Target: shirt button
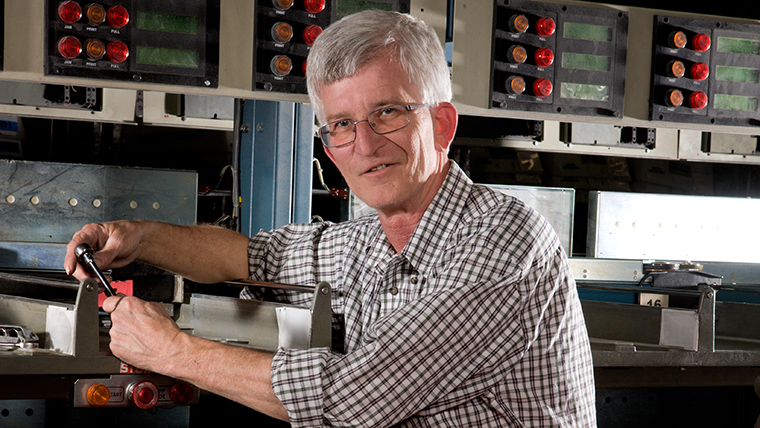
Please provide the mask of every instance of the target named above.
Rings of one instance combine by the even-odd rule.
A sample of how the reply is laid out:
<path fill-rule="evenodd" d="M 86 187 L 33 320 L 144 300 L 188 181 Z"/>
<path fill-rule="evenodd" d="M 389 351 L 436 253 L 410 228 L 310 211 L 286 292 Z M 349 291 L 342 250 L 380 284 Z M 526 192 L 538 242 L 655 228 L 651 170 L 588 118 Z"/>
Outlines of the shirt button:
<path fill-rule="evenodd" d="M 398 294 L 398 288 L 394 286 L 389 289 L 389 292 L 394 296 Z"/>
<path fill-rule="evenodd" d="M 411 283 L 413 284 L 417 284 L 418 282 L 418 278 L 416 277 L 412 277 L 411 279 Z"/>

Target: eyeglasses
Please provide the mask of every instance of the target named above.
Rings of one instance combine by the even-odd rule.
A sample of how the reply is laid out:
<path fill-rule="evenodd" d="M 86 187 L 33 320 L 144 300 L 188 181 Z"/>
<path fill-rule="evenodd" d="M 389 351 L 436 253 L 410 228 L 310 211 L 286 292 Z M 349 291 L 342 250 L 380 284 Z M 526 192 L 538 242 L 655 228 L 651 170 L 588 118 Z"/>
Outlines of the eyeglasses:
<path fill-rule="evenodd" d="M 409 111 L 428 106 L 427 104 L 401 105 L 399 104 L 382 107 L 369 113 L 366 119 L 357 121 L 347 119 L 343 119 L 329 123 L 319 128 L 317 134 L 321 139 L 324 145 L 329 148 L 336 148 L 345 146 L 353 143 L 356 138 L 356 125 L 362 122 L 368 122 L 372 130 L 379 135 L 387 134 L 401 129 L 407 126 L 410 122 Z"/>

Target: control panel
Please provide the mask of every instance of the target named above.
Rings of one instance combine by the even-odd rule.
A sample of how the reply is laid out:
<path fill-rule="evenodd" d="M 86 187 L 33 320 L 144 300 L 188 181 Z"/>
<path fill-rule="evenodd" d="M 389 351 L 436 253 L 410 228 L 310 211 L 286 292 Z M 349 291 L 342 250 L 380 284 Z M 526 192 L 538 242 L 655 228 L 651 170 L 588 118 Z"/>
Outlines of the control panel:
<path fill-rule="evenodd" d="M 181 2 L 156 2 L 148 0 L 106 0 L 98 2 L 71 0 L 46 0 L 46 52 L 45 75 L 84 77 L 139 82 L 173 84 L 191 86 L 218 87 L 219 47 L 219 0 L 188 0 Z"/>
<path fill-rule="evenodd" d="M 256 9 L 254 65 L 253 70 L 254 76 L 253 80 L 254 90 L 260 90 L 291 93 L 306 93 L 306 59 L 310 48 L 321 33 L 331 22 L 331 4 L 325 0 L 258 0 Z"/>
<path fill-rule="evenodd" d="M 491 108 L 516 109 L 538 112 L 615 117 L 622 117 L 624 104 L 626 53 L 628 25 L 628 14 L 623 11 L 517 0 L 497 0 L 495 5 L 492 47 Z"/>
<path fill-rule="evenodd" d="M 760 94 L 760 26 L 756 25 L 693 19 L 656 15 L 654 24 L 650 116 L 652 121 L 741 126 L 755 126 L 759 125 L 758 101 Z"/>
<path fill-rule="evenodd" d="M 104 378 L 82 379 L 77 380 L 74 386 L 73 403 L 75 407 L 134 407 L 144 410 L 149 410 L 157 407 L 178 406 L 190 405 L 199 402 L 200 390 L 188 383 L 153 374 L 119 374 Z"/>

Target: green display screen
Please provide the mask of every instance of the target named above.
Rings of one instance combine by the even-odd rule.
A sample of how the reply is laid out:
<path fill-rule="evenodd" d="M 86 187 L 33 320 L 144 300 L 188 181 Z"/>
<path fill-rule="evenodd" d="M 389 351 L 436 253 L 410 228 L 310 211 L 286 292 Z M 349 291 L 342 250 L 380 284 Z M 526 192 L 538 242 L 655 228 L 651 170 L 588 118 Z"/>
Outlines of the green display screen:
<path fill-rule="evenodd" d="M 199 56 L 197 52 L 188 50 L 175 49 L 146 46 L 137 46 L 136 51 L 136 62 L 139 64 L 166 66 L 189 68 L 199 68 Z"/>
<path fill-rule="evenodd" d="M 580 100 L 599 101 L 605 102 L 609 100 L 609 87 L 602 85 L 581 84 L 577 83 L 561 82 L 560 95 L 563 98 Z"/>
<path fill-rule="evenodd" d="M 760 80 L 760 70 L 751 68 L 738 67 L 722 66 L 716 66 L 716 80 L 721 81 L 735 82 L 752 83 L 758 83 Z"/>
<path fill-rule="evenodd" d="M 755 55 L 760 54 L 760 42 L 756 40 L 722 37 L 718 37 L 717 42 L 717 50 L 720 52 L 734 53 L 749 54 L 753 54 Z"/>
<path fill-rule="evenodd" d="M 562 55 L 562 68 L 596 71 L 610 71 L 610 63 L 611 65 L 610 57 L 597 55 L 564 52 Z"/>
<path fill-rule="evenodd" d="M 388 11 L 392 11 L 392 4 L 389 2 L 381 2 L 369 0 L 342 0 L 337 3 L 337 11 L 338 15 L 343 16 L 370 9 L 378 9 Z"/>
<path fill-rule="evenodd" d="M 563 37 L 569 39 L 577 39 L 595 41 L 608 42 L 612 40 L 613 31 L 611 27 L 606 26 L 578 23 L 568 22 L 564 23 Z"/>
<path fill-rule="evenodd" d="M 182 16 L 142 11 L 138 13 L 136 20 L 136 27 L 142 30 L 146 30 L 166 32 L 190 34 L 198 34 L 200 29 L 200 21 L 197 17 Z"/>
<path fill-rule="evenodd" d="M 752 97 L 723 94 L 715 94 L 713 107 L 716 109 L 725 110 L 748 111 L 756 111 L 758 104 L 758 98 Z"/>

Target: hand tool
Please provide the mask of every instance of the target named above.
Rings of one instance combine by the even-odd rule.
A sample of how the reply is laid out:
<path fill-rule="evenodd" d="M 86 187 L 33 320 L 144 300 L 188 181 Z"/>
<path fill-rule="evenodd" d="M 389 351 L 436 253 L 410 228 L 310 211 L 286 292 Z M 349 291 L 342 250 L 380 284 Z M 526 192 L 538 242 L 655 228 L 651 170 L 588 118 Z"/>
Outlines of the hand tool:
<path fill-rule="evenodd" d="M 108 296 L 113 296 L 117 294 L 96 264 L 92 255 L 94 250 L 88 244 L 84 243 L 76 247 L 75 252 L 78 259 L 89 267 L 96 275 L 105 288 L 105 294 Z"/>

